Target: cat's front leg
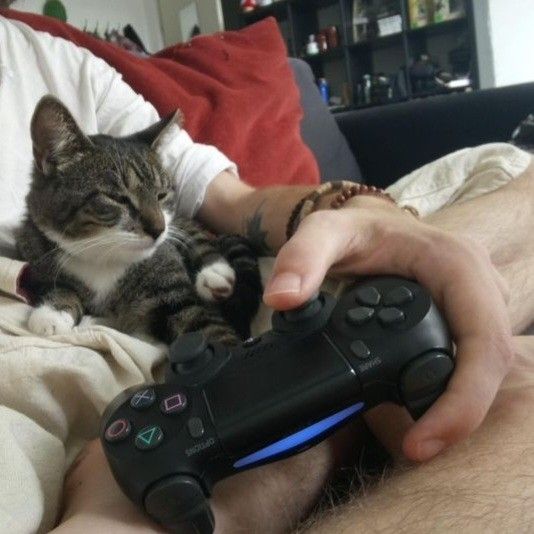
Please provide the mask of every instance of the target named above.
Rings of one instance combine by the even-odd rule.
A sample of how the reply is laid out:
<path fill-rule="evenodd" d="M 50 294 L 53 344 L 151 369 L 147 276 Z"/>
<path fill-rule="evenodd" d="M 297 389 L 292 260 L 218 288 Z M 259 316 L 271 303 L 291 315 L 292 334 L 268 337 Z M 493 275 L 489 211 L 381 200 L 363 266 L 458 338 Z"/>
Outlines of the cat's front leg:
<path fill-rule="evenodd" d="M 196 275 L 195 282 L 195 288 L 199 296 L 204 300 L 208 302 L 220 301 L 228 298 L 233 294 L 236 276 L 234 269 L 229 264 L 222 256 L 217 256 L 212 259 L 211 263 L 204 264 Z"/>
<path fill-rule="evenodd" d="M 225 300 L 233 295 L 236 278 L 235 271 L 228 261 L 218 250 L 216 241 L 195 221 L 183 218 L 176 217 L 173 222 L 172 229 L 174 234 L 171 240 L 182 256 L 185 262 L 195 287 L 196 292 L 200 298 L 206 302 L 213 302 Z"/>
<path fill-rule="evenodd" d="M 28 327 L 31 332 L 40 336 L 48 336 L 69 333 L 80 321 L 83 315 L 83 306 L 81 300 L 75 292 L 66 288 L 56 288 L 46 293 L 40 300 L 39 304 L 34 308 L 30 314 L 28 322 Z"/>

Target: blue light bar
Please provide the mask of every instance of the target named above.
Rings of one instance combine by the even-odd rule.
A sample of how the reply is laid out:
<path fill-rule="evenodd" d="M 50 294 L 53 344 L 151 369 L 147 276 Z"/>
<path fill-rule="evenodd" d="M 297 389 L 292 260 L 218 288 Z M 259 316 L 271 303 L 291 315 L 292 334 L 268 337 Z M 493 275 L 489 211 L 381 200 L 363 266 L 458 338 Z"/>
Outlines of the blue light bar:
<path fill-rule="evenodd" d="M 364 402 L 359 402 L 340 411 L 316 423 L 267 446 L 236 461 L 233 466 L 236 470 L 286 453 L 299 448 L 344 422 L 349 418 L 362 410 L 364 406 Z"/>

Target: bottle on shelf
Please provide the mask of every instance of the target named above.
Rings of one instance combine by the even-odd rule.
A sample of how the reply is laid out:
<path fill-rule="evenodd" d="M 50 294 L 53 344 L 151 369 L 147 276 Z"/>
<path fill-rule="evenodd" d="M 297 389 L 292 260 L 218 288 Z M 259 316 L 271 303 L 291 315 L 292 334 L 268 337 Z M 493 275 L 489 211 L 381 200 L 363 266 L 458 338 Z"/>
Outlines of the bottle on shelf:
<path fill-rule="evenodd" d="M 320 51 L 319 46 L 316 40 L 315 39 L 315 35 L 311 34 L 313 35 L 309 35 L 308 42 L 306 46 L 306 54 L 311 56 L 319 54 Z"/>
<path fill-rule="evenodd" d="M 241 11 L 244 13 L 249 13 L 255 10 L 258 6 L 256 0 L 241 0 L 240 5 Z"/>
<path fill-rule="evenodd" d="M 328 44 L 327 37 L 324 31 L 322 31 L 318 33 L 316 38 L 320 54 L 325 52 L 328 51 L 329 47 Z"/>
<path fill-rule="evenodd" d="M 362 89 L 363 103 L 366 104 L 370 104 L 371 102 L 372 84 L 372 78 L 370 74 L 365 74 L 363 77 L 363 91 Z"/>
<path fill-rule="evenodd" d="M 328 81 L 324 78 L 319 78 L 318 82 L 318 86 L 321 94 L 321 96 L 326 105 L 329 105 L 330 99 L 330 87 Z"/>
<path fill-rule="evenodd" d="M 324 31 L 326 35 L 328 44 L 328 47 L 331 49 L 337 48 L 339 45 L 339 33 L 337 27 L 338 26 L 332 25 L 327 28 Z"/>

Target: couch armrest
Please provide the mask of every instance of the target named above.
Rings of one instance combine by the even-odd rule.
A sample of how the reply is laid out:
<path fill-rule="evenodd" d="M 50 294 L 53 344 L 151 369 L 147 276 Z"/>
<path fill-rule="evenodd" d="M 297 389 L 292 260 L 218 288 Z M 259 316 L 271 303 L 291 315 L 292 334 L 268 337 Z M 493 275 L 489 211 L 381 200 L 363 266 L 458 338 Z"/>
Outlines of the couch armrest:
<path fill-rule="evenodd" d="M 509 140 L 513 131 L 525 116 L 534 111 L 534 83 L 453 95 L 440 96 L 398 104 L 342 113 L 336 116 L 338 123 L 357 159 L 365 181 L 381 187 L 385 187 L 416 168 L 455 150 L 485 143 Z"/>

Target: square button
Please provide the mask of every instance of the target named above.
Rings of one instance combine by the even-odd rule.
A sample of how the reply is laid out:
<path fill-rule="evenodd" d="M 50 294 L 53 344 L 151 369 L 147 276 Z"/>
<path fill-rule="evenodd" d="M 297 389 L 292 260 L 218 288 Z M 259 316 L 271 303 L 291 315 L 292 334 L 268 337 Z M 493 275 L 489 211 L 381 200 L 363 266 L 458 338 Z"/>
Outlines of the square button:
<path fill-rule="evenodd" d="M 187 397 L 182 393 L 180 392 L 173 395 L 169 396 L 162 400 L 160 404 L 160 408 L 163 414 L 168 415 L 174 415 L 180 413 L 184 411 L 187 405 Z"/>

